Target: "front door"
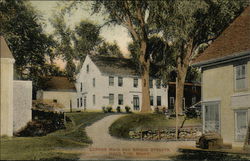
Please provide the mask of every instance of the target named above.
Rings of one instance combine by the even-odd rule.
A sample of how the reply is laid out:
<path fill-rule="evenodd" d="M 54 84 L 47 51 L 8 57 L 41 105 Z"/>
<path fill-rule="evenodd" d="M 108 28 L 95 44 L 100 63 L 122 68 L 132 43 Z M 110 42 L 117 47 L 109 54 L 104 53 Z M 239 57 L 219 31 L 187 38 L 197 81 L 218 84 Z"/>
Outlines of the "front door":
<path fill-rule="evenodd" d="M 139 110 L 139 96 L 138 95 L 134 95 L 133 98 L 133 106 L 134 110 Z"/>
<path fill-rule="evenodd" d="M 215 132 L 220 133 L 220 124 L 219 107 L 219 103 L 217 102 L 213 102 L 209 103 L 205 103 L 204 108 L 204 132 Z"/>

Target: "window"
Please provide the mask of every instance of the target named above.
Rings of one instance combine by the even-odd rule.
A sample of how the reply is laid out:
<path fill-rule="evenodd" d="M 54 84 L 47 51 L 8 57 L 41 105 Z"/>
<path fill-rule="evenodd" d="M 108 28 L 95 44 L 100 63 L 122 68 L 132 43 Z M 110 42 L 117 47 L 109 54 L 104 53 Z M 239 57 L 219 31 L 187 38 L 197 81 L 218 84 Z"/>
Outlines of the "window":
<path fill-rule="evenodd" d="M 89 73 L 89 65 L 87 65 L 86 68 L 86 72 Z"/>
<path fill-rule="evenodd" d="M 174 108 L 175 100 L 175 98 L 174 97 L 170 97 L 170 107 L 173 108 Z"/>
<path fill-rule="evenodd" d="M 79 98 L 77 98 L 77 106 L 79 109 Z"/>
<path fill-rule="evenodd" d="M 87 102 L 87 98 L 88 97 L 84 96 L 84 108 L 86 108 Z"/>
<path fill-rule="evenodd" d="M 119 94 L 118 97 L 118 105 L 123 105 L 123 94 Z"/>
<path fill-rule="evenodd" d="M 138 78 L 134 78 L 133 85 L 133 87 L 137 88 L 138 86 Z"/>
<path fill-rule="evenodd" d="M 247 110 L 237 110 L 235 113 L 235 139 L 238 141 L 244 141 L 247 133 Z"/>
<path fill-rule="evenodd" d="M 118 77 L 118 86 L 121 86 L 119 87 L 123 86 L 123 78 L 122 77 Z"/>
<path fill-rule="evenodd" d="M 109 94 L 109 104 L 112 105 L 114 104 L 114 94 Z"/>
<path fill-rule="evenodd" d="M 95 87 L 95 78 L 93 78 L 93 87 Z"/>
<path fill-rule="evenodd" d="M 149 87 L 152 88 L 153 88 L 153 79 L 149 79 Z"/>
<path fill-rule="evenodd" d="M 56 103 L 57 103 L 57 99 L 53 99 L 53 102 Z"/>
<path fill-rule="evenodd" d="M 80 90 L 82 93 L 83 88 L 82 81 L 80 84 Z"/>
<path fill-rule="evenodd" d="M 113 76 L 109 76 L 109 86 L 114 86 L 114 77 Z"/>
<path fill-rule="evenodd" d="M 158 79 L 156 82 L 156 86 L 158 90 L 159 89 L 161 88 L 161 80 Z"/>
<path fill-rule="evenodd" d="M 247 87 L 246 84 L 247 80 L 246 82 L 246 72 L 247 74 L 246 69 L 246 64 L 242 65 L 239 65 L 235 67 L 235 89 L 238 90 L 245 89 Z"/>
<path fill-rule="evenodd" d="M 196 102 L 196 96 L 193 96 L 192 99 L 192 104 L 193 106 Z"/>
<path fill-rule="evenodd" d="M 157 106 L 161 106 L 161 96 L 157 96 Z"/>
<path fill-rule="evenodd" d="M 93 96 L 93 104 L 94 106 L 96 102 L 95 98 L 96 99 L 94 94 Z"/>
<path fill-rule="evenodd" d="M 153 106 L 154 105 L 153 102 L 153 96 L 150 96 L 150 105 Z"/>
<path fill-rule="evenodd" d="M 219 102 L 206 102 L 208 103 L 204 103 L 204 116 L 205 114 L 204 121 L 204 131 L 207 132 L 215 132 L 220 133 L 220 117 L 219 110 L 220 112 L 219 107 Z"/>
<path fill-rule="evenodd" d="M 83 103 L 82 96 L 80 99 L 80 107 L 82 107 Z"/>

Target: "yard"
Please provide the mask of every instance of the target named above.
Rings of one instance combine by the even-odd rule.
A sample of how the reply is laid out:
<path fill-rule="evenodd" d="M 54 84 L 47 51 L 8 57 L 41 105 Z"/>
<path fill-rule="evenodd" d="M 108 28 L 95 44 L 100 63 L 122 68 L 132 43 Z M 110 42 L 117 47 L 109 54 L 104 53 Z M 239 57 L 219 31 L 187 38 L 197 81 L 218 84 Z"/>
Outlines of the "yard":
<path fill-rule="evenodd" d="M 124 138 L 129 138 L 129 132 L 132 130 L 143 130 L 148 129 L 153 130 L 169 128 L 174 128 L 176 123 L 175 118 L 168 119 L 165 115 L 161 114 L 142 114 L 136 113 L 138 114 L 130 114 L 123 117 L 114 122 L 109 129 L 111 135 L 114 136 Z M 186 119 L 183 117 L 179 117 L 179 125 L 181 126 L 183 122 L 183 127 L 188 127 L 201 126 L 201 119 L 195 119 L 197 118 L 190 119 Z"/>
<path fill-rule="evenodd" d="M 57 131 L 49 134 L 47 136 L 37 137 L 1 137 L 0 154 L 0 160 L 39 160 L 43 159 L 48 160 L 62 160 L 60 159 L 69 160 L 73 160 L 78 158 L 78 154 L 67 154 L 55 152 L 55 148 L 79 148 L 84 147 L 91 143 L 91 140 L 87 136 L 85 131 L 85 127 L 100 119 L 110 114 L 94 112 L 86 112 L 82 113 L 67 113 L 67 115 L 73 122 L 67 122 L 66 129 Z"/>

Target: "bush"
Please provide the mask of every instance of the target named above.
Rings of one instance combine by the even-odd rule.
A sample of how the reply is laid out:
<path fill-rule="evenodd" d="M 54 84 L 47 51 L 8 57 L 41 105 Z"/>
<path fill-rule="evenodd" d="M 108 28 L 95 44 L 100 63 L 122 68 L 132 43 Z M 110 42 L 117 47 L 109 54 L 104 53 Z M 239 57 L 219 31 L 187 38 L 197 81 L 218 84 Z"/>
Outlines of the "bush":
<path fill-rule="evenodd" d="M 163 107 L 162 109 L 162 113 L 165 114 L 167 111 L 166 107 Z"/>
<path fill-rule="evenodd" d="M 125 106 L 126 113 L 131 113 L 131 110 L 130 112 L 131 108 L 129 106 Z"/>
<path fill-rule="evenodd" d="M 187 110 L 185 112 L 186 117 L 189 118 L 197 118 L 198 116 L 197 117 L 197 113 L 195 109 L 196 108 L 187 108 Z"/>
<path fill-rule="evenodd" d="M 106 107 L 104 106 L 102 106 L 102 111 L 105 113 L 107 113 Z"/>
<path fill-rule="evenodd" d="M 160 112 L 159 107 L 157 105 L 154 109 L 154 113 L 159 114 Z"/>
<path fill-rule="evenodd" d="M 109 113 L 114 112 L 111 110 L 113 110 L 111 106 L 107 106 L 109 107 L 106 107 L 107 112 Z"/>
<path fill-rule="evenodd" d="M 116 109 L 117 113 L 121 113 L 121 107 L 119 106 L 118 105 Z"/>

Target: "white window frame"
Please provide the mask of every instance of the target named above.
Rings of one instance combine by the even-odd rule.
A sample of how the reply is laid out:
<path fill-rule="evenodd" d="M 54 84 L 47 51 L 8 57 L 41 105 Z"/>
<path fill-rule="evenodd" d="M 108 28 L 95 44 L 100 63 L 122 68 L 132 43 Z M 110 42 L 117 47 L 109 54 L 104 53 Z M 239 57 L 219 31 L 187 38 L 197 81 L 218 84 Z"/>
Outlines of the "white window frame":
<path fill-rule="evenodd" d="M 93 95 L 93 105 L 97 104 L 96 103 L 96 97 L 97 96 Z"/>
<path fill-rule="evenodd" d="M 205 110 L 205 106 L 209 104 L 217 104 L 218 106 L 218 115 L 219 119 L 218 117 L 219 121 L 218 119 L 219 123 L 218 121 L 219 127 L 219 128 L 217 132 L 220 133 L 221 133 L 221 102 L 216 100 L 217 101 L 204 101 L 202 105 L 202 113 L 203 117 L 202 115 L 203 119 L 203 133 L 207 132 L 204 130 L 206 130 L 205 127 L 206 114 Z"/>
<path fill-rule="evenodd" d="M 93 86 L 94 88 L 96 84 L 95 83 L 95 78 L 93 78 Z"/>
<path fill-rule="evenodd" d="M 234 85 L 235 91 L 239 91 L 247 89 L 247 84 L 248 86 L 247 82 L 247 78 L 248 80 L 247 75 L 247 71 L 248 73 L 247 68 L 247 64 L 245 63 L 243 64 L 242 64 L 234 66 Z M 245 69 L 245 75 L 243 76 L 240 77 L 242 78 L 237 78 L 237 68 L 239 67 L 243 67 L 244 65 Z M 239 80 L 242 79 L 244 80 L 244 88 L 242 88 L 238 89 L 237 86 L 237 80 Z"/>
<path fill-rule="evenodd" d="M 114 86 L 114 76 L 109 76 L 109 86 Z"/>
<path fill-rule="evenodd" d="M 158 106 L 162 106 L 162 97 L 161 96 L 157 96 L 156 99 L 156 105 Z M 159 102 L 158 98 L 160 98 L 160 105 L 158 105 L 158 100 Z"/>
<path fill-rule="evenodd" d="M 133 87 L 136 88 L 138 87 L 139 83 L 139 79 L 138 78 L 134 78 L 133 81 Z"/>
<path fill-rule="evenodd" d="M 123 94 L 118 94 L 118 105 L 123 105 L 124 103 L 124 99 Z M 120 100 L 120 98 L 121 98 L 121 99 Z M 120 103 L 120 101 L 121 101 L 121 102 Z"/>
<path fill-rule="evenodd" d="M 86 67 L 86 72 L 89 73 L 89 64 L 87 64 Z"/>
<path fill-rule="evenodd" d="M 118 86 L 121 87 L 123 86 L 123 77 L 118 77 Z"/>
<path fill-rule="evenodd" d="M 238 131 L 237 122 L 238 121 L 237 118 L 238 118 L 237 113 L 240 112 L 245 112 L 246 114 L 246 133 L 248 129 L 248 110 L 247 109 L 243 110 L 244 109 L 240 110 L 235 110 L 234 113 L 235 120 L 234 118 L 235 122 L 235 126 L 234 135 L 235 141 L 240 142 L 244 142 L 245 140 L 245 136 L 243 139 L 239 139 L 237 135 L 237 129 Z"/>
<path fill-rule="evenodd" d="M 153 106 L 154 106 L 154 96 L 150 96 L 150 105 Z M 152 105 L 151 103 L 152 100 Z"/>
<path fill-rule="evenodd" d="M 109 95 L 109 105 L 113 105 L 114 103 L 114 95 L 115 94 L 111 93 Z M 113 95 L 113 99 L 112 97 Z M 111 98 L 112 98 L 112 99 L 111 100 Z"/>

